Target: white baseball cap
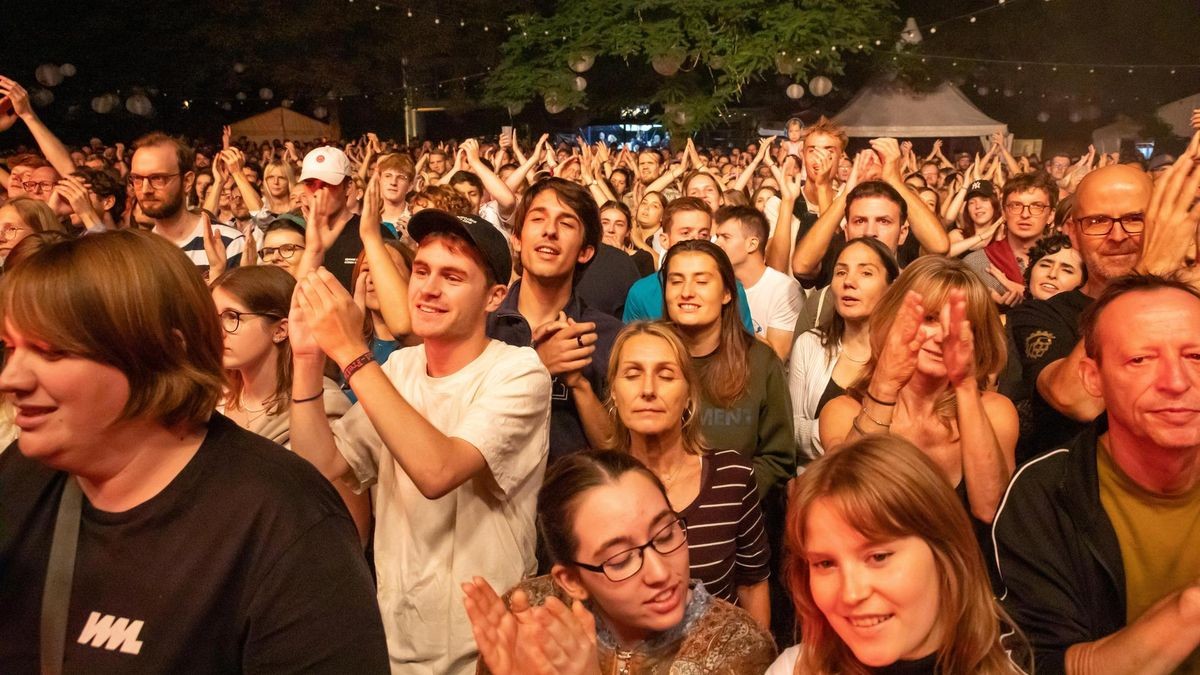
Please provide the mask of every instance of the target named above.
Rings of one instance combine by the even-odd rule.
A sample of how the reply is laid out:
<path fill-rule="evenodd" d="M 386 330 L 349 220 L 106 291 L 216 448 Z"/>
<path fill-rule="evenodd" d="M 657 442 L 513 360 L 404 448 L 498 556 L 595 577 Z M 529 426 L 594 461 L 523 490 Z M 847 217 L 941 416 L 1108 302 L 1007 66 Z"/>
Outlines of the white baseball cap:
<path fill-rule="evenodd" d="M 331 146 L 323 146 L 310 151 L 303 160 L 301 174 L 298 181 L 302 182 L 311 179 L 316 179 L 332 185 L 340 185 L 351 172 L 350 162 L 342 150 Z"/>

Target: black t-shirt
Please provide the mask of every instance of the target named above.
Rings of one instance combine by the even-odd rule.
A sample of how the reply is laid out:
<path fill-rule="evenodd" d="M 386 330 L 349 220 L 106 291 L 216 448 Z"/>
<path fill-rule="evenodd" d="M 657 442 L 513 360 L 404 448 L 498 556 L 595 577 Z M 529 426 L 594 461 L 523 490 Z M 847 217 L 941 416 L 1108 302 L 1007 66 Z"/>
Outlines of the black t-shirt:
<path fill-rule="evenodd" d="M 372 582 L 351 520 L 335 489 L 307 461 L 213 413 L 207 435 L 196 454 L 166 488 L 145 503 L 119 514 L 94 509 L 84 497 L 65 641 L 65 673 L 217 673 L 262 672 L 387 673 L 387 648 Z M 57 509 L 68 475 L 21 456 L 15 442 L 0 457 L 0 670 L 7 673 L 38 673 L 41 601 Z"/>
<path fill-rule="evenodd" d="M 633 258 L 620 249 L 601 243 L 597 248 L 595 255 L 576 286 L 576 292 L 588 306 L 621 320 L 623 315 L 625 302 L 629 290 L 637 280 L 641 278 Z"/>
<path fill-rule="evenodd" d="M 325 253 L 323 266 L 336 277 L 341 284 L 353 294 L 353 285 L 352 274 L 355 261 L 364 248 L 359 234 L 360 226 L 360 215 L 354 215 L 347 223 L 335 241 Z M 395 235 L 381 223 L 380 230 L 384 239 L 395 239 Z"/>
<path fill-rule="evenodd" d="M 1021 463 L 1044 451 L 1060 447 L 1083 430 L 1085 426 L 1058 412 L 1043 399 L 1036 388 L 1037 377 L 1048 364 L 1068 356 L 1081 338 L 1079 330 L 1079 317 L 1094 300 L 1078 289 L 1058 294 L 1047 300 L 1028 300 L 1014 307 L 1009 313 L 1008 325 L 1011 329 L 1015 348 L 1021 359 L 1023 378 L 1023 389 L 1030 392 L 1031 433 L 1022 436 L 1017 449 L 1017 462 Z"/>

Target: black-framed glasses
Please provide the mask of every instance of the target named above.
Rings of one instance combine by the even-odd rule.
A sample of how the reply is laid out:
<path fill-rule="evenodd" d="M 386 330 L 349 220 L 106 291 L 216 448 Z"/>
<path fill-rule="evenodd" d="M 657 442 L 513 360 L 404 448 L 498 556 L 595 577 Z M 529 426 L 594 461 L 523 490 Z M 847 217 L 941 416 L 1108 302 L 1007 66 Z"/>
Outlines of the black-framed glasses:
<path fill-rule="evenodd" d="M 577 561 L 568 561 L 586 570 L 603 574 L 610 580 L 616 582 L 627 580 L 635 575 L 643 568 L 646 547 L 652 548 L 661 555 L 672 554 L 687 542 L 686 520 L 681 517 L 676 517 L 655 534 L 650 540 L 643 544 L 620 552 L 610 557 L 598 566 Z"/>
<path fill-rule="evenodd" d="M 1049 204 L 1039 202 L 1030 204 L 1023 204 L 1019 202 L 1006 202 L 1005 207 L 1006 211 L 1013 215 L 1021 215 L 1027 208 L 1031 216 L 1035 216 L 1042 215 L 1049 208 Z"/>
<path fill-rule="evenodd" d="M 182 175 L 178 172 L 174 173 L 145 175 L 130 174 L 128 177 L 128 184 L 134 189 L 140 188 L 144 182 L 149 182 L 151 188 L 156 190 L 161 189 L 166 186 L 172 178 Z"/>
<path fill-rule="evenodd" d="M 55 187 L 55 182 L 45 181 L 29 181 L 27 182 L 22 182 L 21 186 L 24 191 L 28 193 L 35 193 L 39 194 L 51 191 Z"/>
<path fill-rule="evenodd" d="M 260 259 L 265 260 L 270 256 L 277 253 L 283 261 L 289 260 L 299 251 L 303 251 L 306 247 L 296 244 L 283 244 L 277 247 L 265 247 L 259 250 L 259 255 Z"/>
<path fill-rule="evenodd" d="M 244 316 L 258 316 L 269 317 L 275 320 L 281 320 L 283 317 L 271 313 L 255 312 L 240 312 L 231 309 L 227 309 L 219 314 L 222 327 L 227 333 L 233 334 L 238 330 Z"/>
<path fill-rule="evenodd" d="M 1093 216 L 1086 216 L 1076 219 L 1082 234 L 1089 236 L 1106 236 L 1111 232 L 1115 224 L 1119 223 L 1125 233 L 1132 235 L 1142 233 L 1145 226 L 1145 214 L 1140 212 L 1125 215 L 1115 218 L 1101 215 Z"/>

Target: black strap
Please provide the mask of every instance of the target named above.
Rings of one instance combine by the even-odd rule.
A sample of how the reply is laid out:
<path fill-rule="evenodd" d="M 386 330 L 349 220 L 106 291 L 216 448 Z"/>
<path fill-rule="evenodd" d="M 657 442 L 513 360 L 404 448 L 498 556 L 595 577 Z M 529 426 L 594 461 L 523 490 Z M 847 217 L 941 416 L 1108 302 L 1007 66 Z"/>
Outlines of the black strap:
<path fill-rule="evenodd" d="M 82 494 L 77 479 L 68 475 L 59 504 L 43 593 L 40 632 L 41 675 L 62 675 L 64 661 L 67 621 L 81 517 Z"/>

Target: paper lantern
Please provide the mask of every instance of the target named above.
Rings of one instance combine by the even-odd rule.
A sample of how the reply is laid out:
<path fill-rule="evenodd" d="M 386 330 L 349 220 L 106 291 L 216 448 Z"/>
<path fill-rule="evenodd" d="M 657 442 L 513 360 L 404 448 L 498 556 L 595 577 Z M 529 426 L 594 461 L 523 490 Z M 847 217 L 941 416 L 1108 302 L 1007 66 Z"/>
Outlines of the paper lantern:
<path fill-rule="evenodd" d="M 140 93 L 132 95 L 126 99 L 125 106 L 127 111 L 138 116 L 149 116 L 153 111 L 153 107 L 151 102 L 148 97 Z"/>
<path fill-rule="evenodd" d="M 793 83 L 786 88 L 785 92 L 787 97 L 791 99 L 798 99 L 802 98 L 805 92 L 804 88 L 799 84 Z"/>
<path fill-rule="evenodd" d="M 92 99 L 91 103 L 91 107 L 97 114 L 106 114 L 112 111 L 113 106 L 110 100 L 105 96 L 97 96 Z"/>
<path fill-rule="evenodd" d="M 583 73 L 588 71 L 593 66 L 595 59 L 595 54 L 589 51 L 583 51 L 569 56 L 568 63 L 569 67 L 574 71 L 578 73 Z"/>
<path fill-rule="evenodd" d="M 1003 91 L 1003 95 L 1009 98 L 1014 97 L 1016 93 L 1014 89 L 1010 87 L 1006 87 Z"/>
<path fill-rule="evenodd" d="M 62 82 L 63 76 L 58 66 L 51 64 L 44 64 L 35 69 L 35 77 L 38 82 L 46 87 L 52 87 L 56 86 Z"/>
<path fill-rule="evenodd" d="M 1042 111 L 1044 112 L 1039 112 L 1037 116 L 1037 120 L 1042 123 L 1045 123 L 1049 121 L 1050 117 L 1049 113 Z"/>
<path fill-rule="evenodd" d="M 59 72 L 65 77 L 73 77 L 77 72 L 76 66 L 67 62 L 59 67 Z"/>
<path fill-rule="evenodd" d="M 544 101 L 545 109 L 551 114 L 557 114 L 562 112 L 566 106 L 561 102 L 556 94 L 552 93 L 544 95 Z"/>
<path fill-rule="evenodd" d="M 510 116 L 515 116 L 521 112 L 525 106 L 525 102 L 521 101 L 516 102 L 509 102 L 506 106 L 508 112 Z"/>
<path fill-rule="evenodd" d="M 269 88 L 263 88 L 260 89 L 258 93 L 261 100 L 271 100 L 274 95 L 273 91 Z"/>
<path fill-rule="evenodd" d="M 225 111 L 229 111 L 232 109 L 232 105 L 230 102 L 226 101 L 221 104 L 221 108 Z"/>
<path fill-rule="evenodd" d="M 238 92 L 235 97 L 238 101 L 243 101 L 247 99 L 247 94 L 244 92 Z"/>
<path fill-rule="evenodd" d="M 830 93 L 833 87 L 832 81 L 827 76 L 816 76 L 809 83 L 809 91 L 815 96 L 821 97 Z"/>
<path fill-rule="evenodd" d="M 652 66 L 657 73 L 664 76 L 672 76 L 676 74 L 682 65 L 686 55 L 682 49 L 674 48 L 662 54 L 656 55 L 651 60 Z"/>
<path fill-rule="evenodd" d="M 317 106 L 313 111 L 313 116 L 319 119 L 324 119 L 328 114 L 328 110 L 323 106 Z"/>
<path fill-rule="evenodd" d="M 1069 112 L 1068 118 L 1071 123 L 1078 123 L 1083 120 L 1083 115 L 1079 110 Z"/>
<path fill-rule="evenodd" d="M 41 88 L 36 88 L 31 91 L 29 95 L 31 100 L 36 107 L 45 107 L 54 102 L 54 95 L 49 89 Z"/>
<path fill-rule="evenodd" d="M 977 88 L 977 93 L 982 96 L 986 96 L 990 93 L 990 89 L 987 85 L 982 85 Z"/>
<path fill-rule="evenodd" d="M 576 91 L 584 91 L 588 85 L 586 78 L 580 76 L 576 76 L 573 81 L 573 86 Z"/>

